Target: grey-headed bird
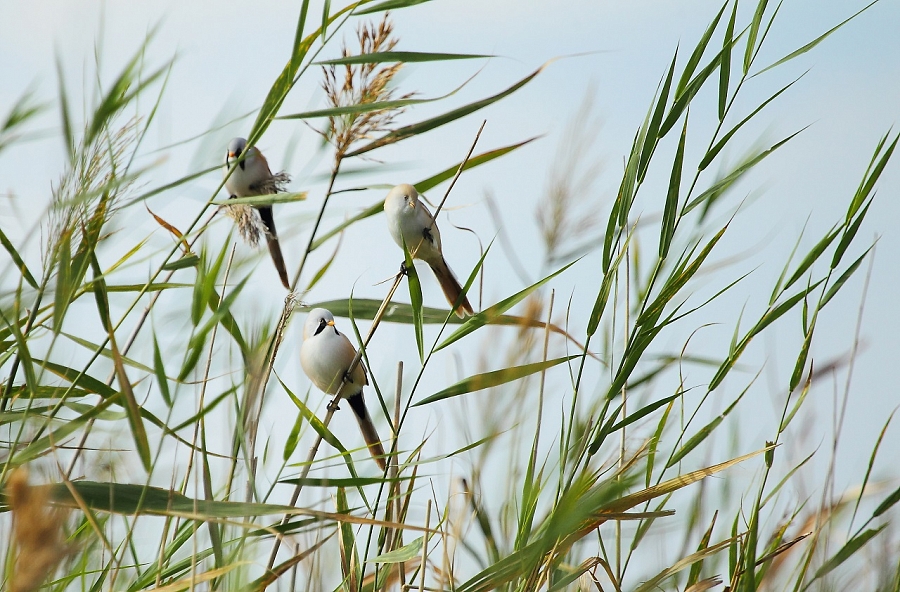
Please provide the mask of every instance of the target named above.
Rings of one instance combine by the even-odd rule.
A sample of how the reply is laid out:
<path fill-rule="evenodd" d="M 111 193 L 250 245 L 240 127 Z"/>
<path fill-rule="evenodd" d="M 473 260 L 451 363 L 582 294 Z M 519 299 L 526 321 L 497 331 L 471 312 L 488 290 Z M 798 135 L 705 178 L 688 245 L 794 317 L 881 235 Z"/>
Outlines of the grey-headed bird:
<path fill-rule="evenodd" d="M 440 232 L 429 210 L 419 199 L 418 191 L 410 184 L 402 184 L 393 188 L 386 197 L 384 207 L 391 236 L 399 246 L 403 247 L 404 242 L 412 257 L 424 261 L 429 265 L 436 277 L 446 298 L 451 306 L 456 305 L 454 312 L 461 318 L 473 314 L 473 309 L 467 298 L 462 293 L 463 289 L 446 262 L 442 252 Z"/>
<path fill-rule="evenodd" d="M 361 362 L 356 366 L 346 382 L 342 380 L 356 355 L 356 351 L 348 338 L 336 329 L 332 312 L 322 308 L 317 308 L 310 311 L 303 328 L 303 342 L 300 352 L 301 365 L 305 373 L 314 384 L 326 394 L 335 395 L 339 390 L 340 397 L 347 400 L 355 415 L 364 439 L 372 456 L 382 470 L 385 466 L 385 454 L 380 439 L 364 402 L 363 388 L 368 382 L 365 370 Z"/>
<path fill-rule="evenodd" d="M 263 154 L 254 145 L 226 180 L 225 187 L 231 198 L 247 197 L 278 193 L 279 185 L 288 179 L 285 174 L 273 175 Z M 272 205 L 255 206 L 263 223 L 268 248 L 280 279 L 285 288 L 290 289 L 290 285 L 276 230 Z M 236 160 L 245 152 L 247 144 L 246 139 L 238 137 L 230 141 L 226 155 L 226 174 Z"/>

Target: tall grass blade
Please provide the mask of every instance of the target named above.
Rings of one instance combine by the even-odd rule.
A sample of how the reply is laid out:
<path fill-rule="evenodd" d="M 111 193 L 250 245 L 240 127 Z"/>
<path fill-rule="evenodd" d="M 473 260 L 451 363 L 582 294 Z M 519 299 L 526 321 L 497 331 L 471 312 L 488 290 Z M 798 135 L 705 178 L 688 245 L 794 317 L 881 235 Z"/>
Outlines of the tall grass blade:
<path fill-rule="evenodd" d="M 704 548 L 681 559 L 652 578 L 636 588 L 634 592 L 649 592 L 660 588 L 659 584 L 671 576 L 708 558 L 718 553 L 733 543 L 734 539 L 727 539 L 712 546 Z"/>
<path fill-rule="evenodd" d="M 535 290 L 566 270 L 577 262 L 577 260 L 572 262 L 528 287 L 467 319 L 465 323 L 436 347 L 435 351 L 445 348 L 473 332 L 492 322 L 516 304 L 520 302 Z"/>
<path fill-rule="evenodd" d="M 752 112 L 733 127 L 713 146 L 709 150 L 704 156 L 698 166 L 699 171 L 705 170 L 735 134 L 764 108 L 784 92 L 805 76 L 805 72 L 783 87 L 756 107 Z"/>
<path fill-rule="evenodd" d="M 412 405 L 412 407 L 426 405 L 441 400 L 460 395 L 501 385 L 519 379 L 580 357 L 580 355 L 572 355 L 550 360 L 522 365 L 484 373 L 471 376 L 424 399 Z"/>
<path fill-rule="evenodd" d="M 57 82 L 59 89 L 60 114 L 65 152 L 70 165 L 73 165 L 75 161 L 75 142 L 72 127 L 68 96 L 65 83 L 62 63 L 59 55 L 56 55 L 56 62 Z"/>
<path fill-rule="evenodd" d="M 867 543 L 889 525 L 885 524 L 875 529 L 869 529 L 851 538 L 835 555 L 830 558 L 817 570 L 812 579 L 807 585 L 806 588 L 814 582 L 826 575 L 838 567 L 855 554 Z"/>
<path fill-rule="evenodd" d="M 889 496 L 882 501 L 873 513 L 873 517 L 879 517 L 900 501 L 900 487 L 896 488 Z"/>
<path fill-rule="evenodd" d="M 859 209 L 871 193 L 874 186 L 891 157 L 900 137 L 899 133 L 882 155 L 881 151 L 884 144 L 889 137 L 890 130 L 880 141 L 864 177 L 849 207 L 846 219 L 848 223 L 856 214 Z M 882 158 L 878 158 L 880 154 Z"/>
<path fill-rule="evenodd" d="M 24 279 L 30 286 L 36 290 L 38 289 L 38 284 L 25 263 L 4 232 L 0 228 L 0 242 L 9 254 Z"/>
<path fill-rule="evenodd" d="M 411 63 L 489 58 L 497 56 L 485 54 L 468 54 L 425 52 L 397 51 L 390 51 L 386 52 L 376 52 L 314 62 L 314 65 L 339 65 L 385 63 L 398 62 Z"/>
<path fill-rule="evenodd" d="M 665 136 L 678 120 L 688 107 L 693 99 L 709 78 L 718 68 L 721 60 L 726 54 L 730 55 L 730 42 L 690 81 L 681 93 L 677 94 L 674 102 L 669 112 L 660 129 L 660 135 Z"/>
<path fill-rule="evenodd" d="M 404 265 L 410 298 L 412 317 L 417 348 L 420 360 L 424 364 L 424 345 L 423 322 L 423 299 L 420 280 L 411 256 L 404 239 L 403 246 L 405 260 Z"/>
<path fill-rule="evenodd" d="M 532 73 L 498 94 L 466 105 L 430 119 L 414 124 L 402 127 L 392 131 L 378 139 L 348 153 L 347 157 L 357 156 L 386 145 L 395 143 L 416 135 L 421 134 L 456 120 L 477 111 L 494 103 L 517 91 L 531 81 L 551 63 L 547 62 Z"/>
<path fill-rule="evenodd" d="M 675 95 L 677 97 L 681 96 L 687 86 L 708 46 L 714 32 L 724 12 L 728 5 L 728 0 L 722 6 L 698 42 L 687 62 L 678 83 Z M 729 44 L 726 39 L 725 47 L 728 48 Z"/>
<path fill-rule="evenodd" d="M 681 215 L 683 216 L 696 207 L 708 201 L 713 201 L 719 197 L 722 193 L 730 187 L 748 171 L 792 139 L 806 129 L 805 127 L 783 139 L 770 147 L 747 158 L 739 165 L 727 175 L 717 181 L 699 196 L 684 206 L 682 210 Z"/>
<path fill-rule="evenodd" d="M 675 68 L 678 52 L 676 51 L 658 97 L 657 103 L 652 116 L 647 127 L 647 133 L 645 134 L 641 151 L 637 177 L 639 182 L 643 182 L 651 158 L 660 139 L 659 130 L 665 111 L 667 105 Z"/>
<path fill-rule="evenodd" d="M 835 228 L 826 234 L 809 252 L 804 258 L 793 273 L 784 284 L 781 292 L 789 288 L 804 275 L 809 268 L 820 258 L 822 254 L 840 233 L 841 228 Z"/>
<path fill-rule="evenodd" d="M 348 523 L 341 523 L 339 543 L 342 572 L 344 578 L 344 587 L 347 592 L 354 592 L 359 590 L 362 577 L 362 570 L 352 525 Z M 345 514 L 351 512 L 347 499 L 345 488 L 339 487 L 336 492 L 336 508 L 338 513 Z"/>
<path fill-rule="evenodd" d="M 849 279 L 858 269 L 864 258 L 868 255 L 872 248 L 870 247 L 851 264 L 831 286 L 822 298 L 821 307 L 824 307 L 838 292 Z"/>
<path fill-rule="evenodd" d="M 328 232 L 323 234 L 312 243 L 311 250 L 315 249 L 331 238 L 357 222 L 383 212 L 383 199 L 356 215 L 349 218 Z M 468 160 L 464 169 L 467 170 L 486 163 L 505 155 L 533 141 L 540 136 L 537 136 L 515 144 L 493 150 L 474 156 Z M 419 193 L 424 193 L 443 182 L 452 178 L 459 169 L 459 163 L 415 184 L 414 185 Z"/>
<path fill-rule="evenodd" d="M 666 258 L 674 236 L 676 217 L 678 207 L 685 146 L 688 119 L 686 116 L 673 164 L 661 226 L 661 230 L 659 246 L 659 256 L 661 260 Z"/>
<path fill-rule="evenodd" d="M 304 402 L 299 399 L 279 378 L 279 382 L 291 400 L 298 409 L 303 417 L 313 429 L 322 439 L 340 453 L 351 475 L 355 479 L 360 479 L 356 471 L 348 451 L 338 439 Z"/>
<path fill-rule="evenodd" d="M 743 72 L 745 76 L 748 72 L 755 52 L 759 31 L 768 0 L 759 0 L 751 24 L 749 28 L 748 37 L 744 53 L 743 66 Z"/>
<path fill-rule="evenodd" d="M 735 41 L 734 34 L 738 5 L 738 0 L 734 0 L 732 13 L 724 35 L 722 58 L 720 62 L 719 89 L 718 100 L 718 117 L 720 122 L 724 119 L 727 103 L 729 90 L 731 66 L 732 61 L 731 50 Z"/>
<path fill-rule="evenodd" d="M 170 391 L 160 348 L 155 333 L 153 339 L 153 344 L 154 372 L 156 380 L 156 384 L 167 407 L 171 408 L 173 403 Z"/>
<path fill-rule="evenodd" d="M 471 169 L 491 161 L 507 154 L 540 138 L 542 136 L 534 136 L 523 141 L 510 145 L 492 150 L 473 156 L 466 161 L 463 171 Z M 457 163 L 435 175 L 414 184 L 415 187 L 420 194 L 424 193 L 445 181 L 452 179 L 459 169 L 461 163 Z"/>
<path fill-rule="evenodd" d="M 373 13 L 400 9 L 432 1 L 430 0 L 387 0 L 378 4 L 368 8 L 354 12 L 355 15 L 365 15 Z"/>
<path fill-rule="evenodd" d="M 770 65 L 753 75 L 756 76 L 781 65 L 797 57 L 806 53 L 823 41 L 833 33 L 877 3 L 880 0 L 873 0 L 873 1 L 837 25 L 833 27 L 815 39 Z M 749 66 L 745 65 L 745 74 Z"/>

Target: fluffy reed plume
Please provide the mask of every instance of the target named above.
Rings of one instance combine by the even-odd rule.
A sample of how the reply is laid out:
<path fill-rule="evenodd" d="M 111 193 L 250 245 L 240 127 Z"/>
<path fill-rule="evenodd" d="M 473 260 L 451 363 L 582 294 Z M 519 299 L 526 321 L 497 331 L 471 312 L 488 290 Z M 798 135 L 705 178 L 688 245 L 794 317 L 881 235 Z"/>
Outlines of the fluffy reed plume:
<path fill-rule="evenodd" d="M 243 204 L 219 206 L 223 213 L 234 221 L 244 242 L 256 247 L 261 237 L 265 236 L 266 230 L 257 208 Z M 258 184 L 259 191 L 261 195 L 285 192 L 291 179 L 288 173 L 282 171 L 272 175 L 265 182 Z"/>
<path fill-rule="evenodd" d="M 131 187 L 136 179 L 136 175 L 128 174 L 122 163 L 127 160 L 127 155 L 136 142 L 139 119 L 133 119 L 113 133 L 97 137 L 88 145 L 81 146 L 74 155 L 71 167 L 54 189 L 46 247 L 48 256 L 42 258 L 45 263 L 52 263 L 57 252 L 61 257 L 66 254 L 58 252 L 61 246 L 82 248 L 85 241 L 95 244 L 101 238 L 100 231 L 116 210 L 118 203 Z M 81 235 L 81 245 L 72 243 L 79 230 Z"/>
<path fill-rule="evenodd" d="M 69 546 L 65 544 L 63 528 L 67 514 L 63 509 L 50 507 L 46 488 L 35 487 L 28 484 L 28 473 L 23 467 L 12 471 L 6 487 L 13 518 L 13 530 L 11 547 L 15 549 L 13 566 L 9 591 L 14 592 L 29 592 L 38 588 L 48 576 L 54 572 L 59 564 L 70 552 Z"/>
<path fill-rule="evenodd" d="M 564 247 L 573 248 L 571 242 L 582 237 L 595 227 L 598 220 L 590 194 L 601 169 L 600 163 L 596 161 L 585 161 L 589 156 L 597 135 L 598 122 L 592 117 L 593 101 L 589 93 L 576 114 L 568 124 L 557 150 L 544 198 L 538 207 L 537 220 L 545 245 L 548 263 L 566 255 L 559 251 Z"/>
<path fill-rule="evenodd" d="M 401 61 L 389 64 L 367 63 L 323 66 L 324 79 L 322 85 L 329 102 L 335 108 L 369 104 L 412 97 L 413 92 L 397 97 L 390 83 L 402 66 Z M 404 108 L 388 108 L 358 113 L 350 113 L 329 117 L 328 127 L 322 135 L 336 147 L 336 159 L 340 160 L 354 142 L 367 138 L 380 131 L 386 131 L 398 115 L 403 112 Z M 393 25 L 387 12 L 380 24 L 364 23 L 358 27 L 357 34 L 360 55 L 392 51 L 399 41 L 393 35 Z M 341 51 L 342 57 L 349 57 L 351 53 L 345 42 Z M 338 68 L 343 68 L 343 78 L 339 81 Z"/>

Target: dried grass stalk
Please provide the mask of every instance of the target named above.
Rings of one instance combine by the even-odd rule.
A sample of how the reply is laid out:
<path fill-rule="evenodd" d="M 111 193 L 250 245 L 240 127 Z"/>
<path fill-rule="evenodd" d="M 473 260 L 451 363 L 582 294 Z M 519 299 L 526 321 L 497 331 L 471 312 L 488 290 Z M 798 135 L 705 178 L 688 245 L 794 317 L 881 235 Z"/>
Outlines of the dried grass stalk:
<path fill-rule="evenodd" d="M 72 167 L 54 189 L 50 217 L 48 240 L 44 262 L 51 262 L 63 237 L 77 238 L 79 229 L 83 233 L 93 230 L 98 233 L 115 212 L 119 201 L 131 188 L 135 180 L 134 176 L 124 174 L 121 164 L 136 142 L 140 120 L 136 117 L 107 137 L 103 137 L 78 151 Z"/>

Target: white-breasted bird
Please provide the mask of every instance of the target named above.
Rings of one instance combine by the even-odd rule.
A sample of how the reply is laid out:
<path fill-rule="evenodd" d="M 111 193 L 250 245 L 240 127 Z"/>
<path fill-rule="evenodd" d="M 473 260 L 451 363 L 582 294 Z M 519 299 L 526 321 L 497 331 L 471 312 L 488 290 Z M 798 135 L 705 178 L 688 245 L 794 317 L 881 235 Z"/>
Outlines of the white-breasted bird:
<path fill-rule="evenodd" d="M 467 298 L 462 294 L 463 290 L 447 263 L 442 252 L 440 232 L 429 210 L 419 199 L 418 191 L 410 184 L 402 184 L 392 188 L 385 199 L 384 208 L 390 233 L 397 244 L 403 248 L 404 241 L 412 257 L 426 262 L 434 273 L 450 306 L 457 305 L 454 311 L 459 318 L 473 314 L 473 309 Z"/>
<path fill-rule="evenodd" d="M 368 384 L 366 372 L 361 362 L 356 366 L 346 382 L 342 380 L 356 355 L 356 351 L 348 338 L 337 330 L 332 313 L 324 308 L 316 308 L 309 312 L 303 328 L 303 341 L 300 352 L 301 365 L 305 373 L 314 384 L 326 394 L 335 395 L 340 391 L 340 397 L 347 400 L 355 415 L 364 439 L 371 454 L 381 469 L 385 468 L 385 454 L 380 439 L 364 402 L 363 387 Z"/>
<path fill-rule="evenodd" d="M 263 154 L 254 145 L 226 180 L 225 187 L 231 198 L 249 197 L 276 193 L 279 189 L 279 185 L 288 179 L 285 174 L 273 175 Z M 271 205 L 254 206 L 258 212 L 264 228 L 269 251 L 281 281 L 285 288 L 290 289 L 290 285 L 285 264 L 280 247 L 274 220 L 273 209 Z M 233 164 L 245 151 L 248 142 L 244 138 L 236 137 L 230 141 L 226 155 L 226 174 Z"/>

